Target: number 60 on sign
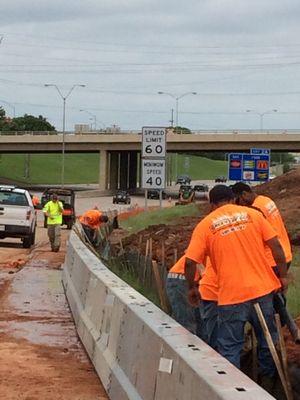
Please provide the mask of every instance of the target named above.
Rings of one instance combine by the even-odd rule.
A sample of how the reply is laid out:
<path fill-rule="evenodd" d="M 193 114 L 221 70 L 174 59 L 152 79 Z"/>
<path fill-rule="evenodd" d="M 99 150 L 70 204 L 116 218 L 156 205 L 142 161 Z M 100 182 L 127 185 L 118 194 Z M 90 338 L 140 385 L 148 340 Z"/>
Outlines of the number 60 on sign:
<path fill-rule="evenodd" d="M 142 127 L 142 157 L 148 158 L 153 157 L 165 157 L 166 153 L 166 128 L 156 127 Z"/>

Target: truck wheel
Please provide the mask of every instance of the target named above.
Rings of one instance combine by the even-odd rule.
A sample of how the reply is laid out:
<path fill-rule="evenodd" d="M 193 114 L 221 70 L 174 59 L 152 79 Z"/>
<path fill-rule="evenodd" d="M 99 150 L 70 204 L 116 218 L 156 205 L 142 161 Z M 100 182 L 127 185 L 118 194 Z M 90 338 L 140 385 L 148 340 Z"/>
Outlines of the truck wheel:
<path fill-rule="evenodd" d="M 34 245 L 35 243 L 36 230 L 35 229 L 31 235 L 30 234 L 31 238 L 31 245 Z"/>
<path fill-rule="evenodd" d="M 23 245 L 22 243 L 23 248 L 30 248 L 31 246 L 32 239 L 31 235 L 28 236 L 23 239 Z"/>

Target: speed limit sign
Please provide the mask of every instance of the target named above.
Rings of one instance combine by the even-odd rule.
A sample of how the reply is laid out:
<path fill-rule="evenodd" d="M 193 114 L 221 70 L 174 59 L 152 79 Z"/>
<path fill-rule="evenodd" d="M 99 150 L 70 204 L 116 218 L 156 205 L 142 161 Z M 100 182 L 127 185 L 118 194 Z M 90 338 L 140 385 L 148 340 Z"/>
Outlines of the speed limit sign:
<path fill-rule="evenodd" d="M 165 189 L 165 159 L 142 159 L 142 187 L 145 189 Z"/>
<path fill-rule="evenodd" d="M 166 128 L 162 127 L 142 127 L 142 157 L 145 158 L 159 157 L 164 158 L 166 154 Z"/>

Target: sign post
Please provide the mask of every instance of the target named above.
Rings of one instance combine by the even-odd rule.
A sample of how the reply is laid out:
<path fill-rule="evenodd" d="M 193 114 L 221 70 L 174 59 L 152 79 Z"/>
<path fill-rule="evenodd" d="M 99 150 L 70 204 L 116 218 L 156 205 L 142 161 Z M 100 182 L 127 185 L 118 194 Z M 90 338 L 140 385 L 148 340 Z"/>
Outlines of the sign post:
<path fill-rule="evenodd" d="M 165 159 L 166 155 L 166 128 L 162 127 L 143 127 L 142 130 L 142 186 L 145 190 L 145 209 L 147 209 L 147 202 L 148 190 L 154 189 L 155 190 L 159 190 L 159 195 L 160 209 L 162 206 L 162 190 L 165 189 L 165 173 L 166 163 Z"/>

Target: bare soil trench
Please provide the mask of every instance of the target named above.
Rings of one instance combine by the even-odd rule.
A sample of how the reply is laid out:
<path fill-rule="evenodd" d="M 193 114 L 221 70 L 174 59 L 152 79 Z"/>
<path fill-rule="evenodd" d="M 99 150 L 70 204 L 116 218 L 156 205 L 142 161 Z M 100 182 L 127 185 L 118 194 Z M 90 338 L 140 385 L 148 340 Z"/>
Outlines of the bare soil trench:
<path fill-rule="evenodd" d="M 61 267 L 65 254 L 65 244 L 70 231 L 62 230 L 63 245 L 59 253 L 51 253 L 46 232 L 40 220 L 38 224 L 36 245 L 31 250 L 23 249 L 19 241 L 7 240 L 0 242 L 0 399 L 11 400 L 103 400 L 108 398 L 102 385 L 78 338 L 66 300 L 61 282 Z"/>

